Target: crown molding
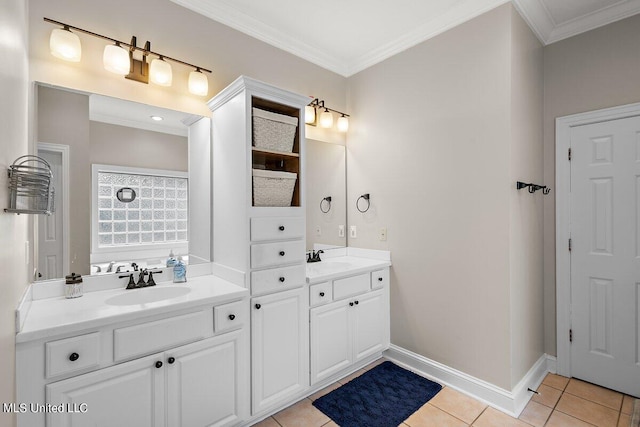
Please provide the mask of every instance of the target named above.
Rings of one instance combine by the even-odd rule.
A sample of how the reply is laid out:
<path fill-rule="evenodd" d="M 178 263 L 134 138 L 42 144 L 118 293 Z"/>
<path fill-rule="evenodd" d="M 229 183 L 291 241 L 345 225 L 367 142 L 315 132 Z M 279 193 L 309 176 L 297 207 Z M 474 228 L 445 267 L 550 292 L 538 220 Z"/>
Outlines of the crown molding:
<path fill-rule="evenodd" d="M 549 38 L 556 25 L 555 24 L 547 9 L 540 0 L 513 0 L 513 5 L 529 26 L 539 40 L 544 45 L 546 45 Z"/>

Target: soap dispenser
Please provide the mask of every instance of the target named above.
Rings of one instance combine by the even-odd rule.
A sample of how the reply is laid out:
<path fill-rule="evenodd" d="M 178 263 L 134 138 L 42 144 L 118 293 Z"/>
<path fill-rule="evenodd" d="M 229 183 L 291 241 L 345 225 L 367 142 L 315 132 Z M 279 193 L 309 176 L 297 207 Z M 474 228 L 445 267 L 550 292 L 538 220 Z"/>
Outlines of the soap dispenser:
<path fill-rule="evenodd" d="M 183 283 L 187 281 L 186 276 L 186 265 L 183 261 L 182 257 L 180 256 L 179 256 L 176 264 L 174 265 L 173 270 L 173 282 L 176 283 Z"/>

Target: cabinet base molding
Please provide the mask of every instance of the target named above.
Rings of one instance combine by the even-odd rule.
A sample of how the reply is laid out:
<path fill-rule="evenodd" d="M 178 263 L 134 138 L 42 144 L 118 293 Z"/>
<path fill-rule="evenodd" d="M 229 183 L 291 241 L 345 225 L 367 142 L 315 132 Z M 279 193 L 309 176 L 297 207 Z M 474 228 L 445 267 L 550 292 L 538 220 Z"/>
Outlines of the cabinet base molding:
<path fill-rule="evenodd" d="M 320 382 L 304 390 L 304 392 L 297 394 L 275 406 L 255 414 L 250 418 L 246 420 L 240 425 L 241 427 L 250 426 L 263 420 L 300 401 L 303 399 L 308 397 L 339 380 L 348 376 L 377 360 L 384 356 L 382 353 L 377 353 L 366 358 L 335 375 Z"/>
<path fill-rule="evenodd" d="M 490 383 L 395 345 L 391 344 L 389 349 L 383 353 L 384 357 L 403 367 L 416 372 L 432 380 L 455 389 L 514 417 L 518 418 L 523 409 L 529 401 L 533 394 L 526 389 L 530 388 L 536 390 L 548 372 L 548 357 L 545 353 L 538 359 L 526 374 L 511 391 L 509 391 Z"/>

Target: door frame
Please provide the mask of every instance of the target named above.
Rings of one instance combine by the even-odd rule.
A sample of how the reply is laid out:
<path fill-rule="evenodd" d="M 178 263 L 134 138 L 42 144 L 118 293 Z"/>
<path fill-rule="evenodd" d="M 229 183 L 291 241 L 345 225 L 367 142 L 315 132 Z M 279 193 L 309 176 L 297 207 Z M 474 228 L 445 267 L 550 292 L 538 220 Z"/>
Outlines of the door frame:
<path fill-rule="evenodd" d="M 58 144 L 43 142 L 36 143 L 36 153 L 41 150 L 46 151 L 60 153 L 62 160 L 62 175 L 61 179 L 62 185 L 62 200 L 54 200 L 54 204 L 61 203 L 63 210 L 63 216 L 62 220 L 63 232 L 63 271 L 70 272 L 70 250 L 69 246 L 70 220 L 70 214 L 69 210 L 70 206 L 69 200 L 70 182 L 70 149 L 69 145 Z M 38 221 L 35 221 L 34 227 L 35 227 L 37 237 Z M 36 248 L 36 256 L 38 256 L 39 248 Z M 39 242 L 39 237 L 36 241 Z"/>
<path fill-rule="evenodd" d="M 568 156 L 571 140 L 571 131 L 573 127 L 586 125 L 631 117 L 640 116 L 640 103 L 625 105 L 592 111 L 556 118 L 556 150 L 555 155 L 556 163 L 555 198 L 556 206 L 556 309 L 557 373 L 567 377 L 571 377 L 571 347 L 569 339 L 569 331 L 571 327 L 571 259 L 568 244 L 571 234 L 571 201 L 570 196 L 571 174 L 570 162 Z"/>

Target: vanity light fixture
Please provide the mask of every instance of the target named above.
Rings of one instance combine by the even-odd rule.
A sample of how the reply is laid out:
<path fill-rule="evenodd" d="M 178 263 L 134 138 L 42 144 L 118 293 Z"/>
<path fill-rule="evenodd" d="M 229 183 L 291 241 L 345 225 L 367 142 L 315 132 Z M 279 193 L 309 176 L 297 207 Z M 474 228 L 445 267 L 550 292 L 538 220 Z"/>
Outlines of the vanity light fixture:
<path fill-rule="evenodd" d="M 312 102 L 305 107 L 305 123 L 315 126 L 317 124 L 324 128 L 332 128 L 334 121 L 332 111 L 340 115 L 337 121 L 337 130 L 340 132 L 347 132 L 349 127 L 349 115 L 345 113 L 335 110 L 325 106 L 325 101 L 315 98 Z M 325 109 L 318 116 L 317 109 Z"/>
<path fill-rule="evenodd" d="M 208 80 L 204 72 L 211 73 L 211 70 L 151 51 L 150 42 L 146 42 L 144 48 L 138 47 L 136 43 L 136 37 L 132 36 L 131 43 L 127 43 L 96 33 L 44 17 L 44 21 L 63 27 L 54 29 L 50 36 L 50 48 L 52 55 L 67 61 L 79 62 L 81 57 L 81 46 L 79 38 L 72 30 L 114 43 L 106 46 L 103 55 L 103 64 L 106 70 L 124 76 L 128 79 L 144 83 L 152 82 L 162 86 L 172 86 L 172 67 L 167 61 L 175 62 L 196 69 L 190 73 L 188 88 L 192 94 L 205 97 L 208 93 Z M 157 57 L 151 61 L 151 67 L 147 61 L 149 55 Z M 141 60 L 134 58 L 134 52 L 142 55 Z"/>

